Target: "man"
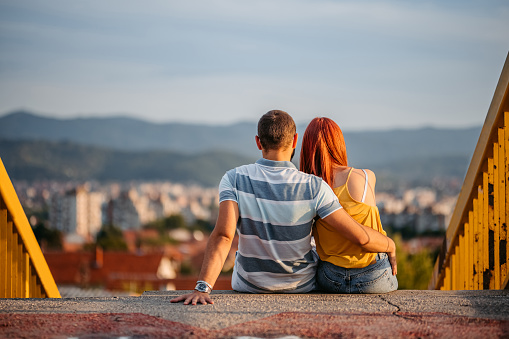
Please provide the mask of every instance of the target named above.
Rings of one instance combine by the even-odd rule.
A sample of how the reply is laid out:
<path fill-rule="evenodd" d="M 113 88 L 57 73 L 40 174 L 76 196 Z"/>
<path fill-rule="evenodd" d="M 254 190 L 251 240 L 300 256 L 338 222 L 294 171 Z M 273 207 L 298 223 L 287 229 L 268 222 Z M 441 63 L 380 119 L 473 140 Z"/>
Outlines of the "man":
<path fill-rule="evenodd" d="M 240 292 L 263 293 L 304 293 L 314 290 L 317 259 L 311 247 L 311 231 L 313 219 L 317 216 L 341 232 L 348 239 L 370 252 L 388 252 L 394 276 L 397 272 L 395 244 L 391 239 L 372 229 L 358 224 L 343 210 L 332 190 L 321 178 L 298 171 L 291 161 L 297 142 L 296 126 L 290 115 L 283 111 L 273 110 L 262 116 L 258 124 L 258 135 L 254 138 L 264 157 L 253 164 L 238 167 L 227 172 L 223 177 L 219 186 L 220 202 L 218 219 L 208 242 L 204 260 L 195 291 L 171 300 L 175 302 L 184 301 L 184 304 L 213 303 L 209 295 L 226 259 L 236 230 L 239 234 L 239 245 L 232 277 L 232 288 Z"/>

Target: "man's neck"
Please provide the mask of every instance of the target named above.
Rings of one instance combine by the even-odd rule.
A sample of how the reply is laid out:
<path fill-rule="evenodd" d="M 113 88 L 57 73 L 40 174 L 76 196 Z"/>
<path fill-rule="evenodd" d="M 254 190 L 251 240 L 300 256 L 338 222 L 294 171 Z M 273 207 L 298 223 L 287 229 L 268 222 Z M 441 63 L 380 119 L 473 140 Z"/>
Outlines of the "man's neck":
<path fill-rule="evenodd" d="M 264 159 L 275 161 L 291 161 L 291 158 L 293 149 L 285 150 L 262 150 L 262 155 Z"/>

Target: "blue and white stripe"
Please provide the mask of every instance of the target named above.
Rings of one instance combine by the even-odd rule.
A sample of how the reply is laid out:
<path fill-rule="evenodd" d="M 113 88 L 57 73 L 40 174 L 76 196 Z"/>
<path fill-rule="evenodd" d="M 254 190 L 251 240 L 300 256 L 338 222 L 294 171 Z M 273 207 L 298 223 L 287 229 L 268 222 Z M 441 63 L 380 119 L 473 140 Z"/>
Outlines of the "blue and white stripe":
<path fill-rule="evenodd" d="M 319 178 L 299 171 L 291 162 L 281 161 L 272 161 L 262 158 L 254 164 L 242 166 L 229 171 L 223 176 L 219 188 L 220 201 L 231 200 L 237 202 L 240 216 L 237 226 L 239 237 L 239 245 L 232 280 L 232 286 L 236 291 L 258 293 L 283 292 L 299 293 L 313 291 L 315 284 L 314 280 L 317 258 L 310 244 L 313 218 L 317 215 L 323 218 L 341 207 L 331 188 Z"/>

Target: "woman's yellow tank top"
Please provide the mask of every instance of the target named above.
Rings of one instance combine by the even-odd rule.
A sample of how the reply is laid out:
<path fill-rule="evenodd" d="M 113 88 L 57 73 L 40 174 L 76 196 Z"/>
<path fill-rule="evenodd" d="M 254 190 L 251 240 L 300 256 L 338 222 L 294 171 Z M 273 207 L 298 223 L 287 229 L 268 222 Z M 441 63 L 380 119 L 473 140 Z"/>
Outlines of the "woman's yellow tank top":
<path fill-rule="evenodd" d="M 372 253 L 366 252 L 359 246 L 352 243 L 346 239 L 336 230 L 330 226 L 321 219 L 315 222 L 313 229 L 313 234 L 315 238 L 317 251 L 321 260 L 329 262 L 337 266 L 348 268 L 360 268 L 365 267 L 375 262 L 377 253 Z M 383 229 L 378 208 L 367 204 L 362 201 L 358 201 L 352 198 L 348 190 L 348 182 L 353 169 L 351 168 L 345 184 L 333 189 L 340 203 L 347 213 L 355 220 L 361 224 L 372 228 L 385 235 L 387 234 Z M 365 171 L 366 181 L 365 191 L 366 193 L 368 182 L 368 178 Z"/>

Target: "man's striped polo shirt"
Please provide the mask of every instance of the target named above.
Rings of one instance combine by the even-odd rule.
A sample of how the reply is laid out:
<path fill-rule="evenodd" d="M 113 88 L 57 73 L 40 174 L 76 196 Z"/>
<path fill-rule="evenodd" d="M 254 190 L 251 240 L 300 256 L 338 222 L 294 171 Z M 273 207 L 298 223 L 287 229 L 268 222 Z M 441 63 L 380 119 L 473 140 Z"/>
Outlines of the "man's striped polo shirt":
<path fill-rule="evenodd" d="M 232 282 L 233 289 L 242 292 L 263 293 L 278 292 L 297 293 L 308 292 L 314 289 L 317 258 L 310 243 L 312 222 L 316 215 L 323 218 L 342 207 L 339 203 L 331 188 L 319 177 L 301 172 L 290 161 L 273 161 L 262 158 L 253 164 L 238 167 L 229 171 L 223 176 L 219 188 L 220 201 L 231 200 L 237 202 L 239 210 L 239 219 L 237 225 L 237 231 L 239 235 L 239 245 L 236 256 Z"/>

